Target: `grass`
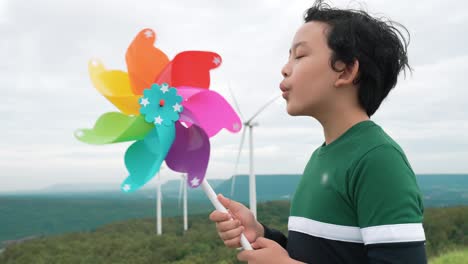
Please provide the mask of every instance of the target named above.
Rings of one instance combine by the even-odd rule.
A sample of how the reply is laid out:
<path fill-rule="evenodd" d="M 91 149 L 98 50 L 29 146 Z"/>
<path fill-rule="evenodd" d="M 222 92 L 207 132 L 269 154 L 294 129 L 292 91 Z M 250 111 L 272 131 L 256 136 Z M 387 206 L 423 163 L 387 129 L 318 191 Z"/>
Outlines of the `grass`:
<path fill-rule="evenodd" d="M 468 249 L 460 249 L 454 251 L 448 252 L 438 257 L 436 257 L 432 259 L 430 259 L 429 264 L 468 264 Z"/>

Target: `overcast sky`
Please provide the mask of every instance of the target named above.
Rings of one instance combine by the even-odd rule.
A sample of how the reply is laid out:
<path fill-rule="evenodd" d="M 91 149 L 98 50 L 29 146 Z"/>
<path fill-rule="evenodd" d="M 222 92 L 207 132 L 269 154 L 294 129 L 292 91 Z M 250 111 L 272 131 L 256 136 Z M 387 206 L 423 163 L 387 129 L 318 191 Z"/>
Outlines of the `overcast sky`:
<path fill-rule="evenodd" d="M 10 191 L 41 188 L 55 184 L 80 183 L 114 183 L 116 191 L 127 175 L 123 160 L 124 153 L 129 143 L 101 146 L 86 145 L 73 138 L 74 129 L 92 127 L 99 115 L 116 109 L 91 86 L 87 70 L 88 59 L 100 58 L 108 68 L 126 71 L 125 52 L 132 39 L 142 28 L 149 27 L 156 31 L 158 38 L 156 45 L 171 57 L 184 50 L 208 50 L 218 52 L 223 58 L 223 66 L 211 72 L 212 89 L 225 96 L 232 104 L 232 99 L 227 88 L 230 81 L 244 117 L 249 118 L 267 99 L 279 94 L 280 70 L 286 60 L 293 35 L 302 22 L 302 14 L 313 1 L 222 1 L 218 0 L 188 1 L 173 0 L 123 1 L 104 1 L 86 0 L 72 1 L 50 0 L 0 0 L 0 88 L 2 101 L 0 105 L 1 122 L 0 139 L 0 191 Z M 468 3 L 464 1 L 439 1 L 373 0 L 369 1 L 332 1 L 337 6 L 363 7 L 373 14 L 389 17 L 405 25 L 412 35 L 409 54 L 414 73 L 402 79 L 373 119 L 400 143 L 417 173 L 468 173 L 468 91 L 465 81 L 468 70 Z M 255 169 L 257 173 L 301 173 L 310 155 L 324 140 L 321 126 L 311 118 L 287 116 L 284 100 L 280 99 L 257 118 L 260 125 L 254 130 L 255 154 Z M 211 158 L 207 174 L 209 178 L 227 178 L 233 174 L 240 135 L 223 131 L 212 139 Z M 248 152 L 244 150 L 238 173 L 248 173 Z M 177 179 L 177 175 L 165 170 L 162 179 Z"/>

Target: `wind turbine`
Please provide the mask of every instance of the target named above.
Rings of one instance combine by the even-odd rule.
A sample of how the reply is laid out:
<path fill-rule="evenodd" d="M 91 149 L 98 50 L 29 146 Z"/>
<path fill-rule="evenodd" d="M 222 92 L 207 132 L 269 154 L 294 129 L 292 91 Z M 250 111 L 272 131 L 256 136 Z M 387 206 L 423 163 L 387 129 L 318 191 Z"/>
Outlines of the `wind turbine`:
<path fill-rule="evenodd" d="M 161 174 L 162 173 L 158 172 L 157 181 L 157 201 L 156 216 L 157 220 L 156 227 L 157 235 L 162 235 L 162 225 L 161 212 L 162 214 L 161 205 L 162 196 L 161 189 L 162 183 L 161 178 Z"/>
<path fill-rule="evenodd" d="M 244 141 L 246 130 L 247 126 L 249 130 L 249 207 L 255 218 L 257 218 L 257 210 L 256 187 L 256 180 L 254 172 L 253 144 L 253 128 L 259 125 L 258 122 L 254 122 L 254 119 L 276 100 L 281 96 L 276 96 L 271 99 L 265 104 L 250 118 L 242 123 L 244 125 L 240 143 L 239 148 L 238 154 L 236 160 L 234 175 L 233 175 L 231 183 L 231 198 L 234 195 L 235 177 Z M 237 101 L 231 88 L 230 83 L 228 87 L 233 98 L 234 104 L 242 120 L 244 120 L 239 107 Z"/>
<path fill-rule="evenodd" d="M 187 175 L 183 174 L 181 176 L 181 181 L 179 187 L 179 207 L 180 209 L 180 204 L 182 196 L 183 196 L 183 219 L 184 231 L 187 231 L 188 229 L 188 217 L 187 210 L 188 212 L 187 201 L 187 187 L 186 176 Z"/>

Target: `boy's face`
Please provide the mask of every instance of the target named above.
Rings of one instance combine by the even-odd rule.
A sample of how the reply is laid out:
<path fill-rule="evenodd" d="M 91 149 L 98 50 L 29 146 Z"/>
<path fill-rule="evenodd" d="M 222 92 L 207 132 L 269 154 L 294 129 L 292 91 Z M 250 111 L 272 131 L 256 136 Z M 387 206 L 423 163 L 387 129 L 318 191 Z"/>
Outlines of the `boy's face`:
<path fill-rule="evenodd" d="M 326 32 L 328 25 L 324 23 L 312 21 L 304 24 L 299 28 L 294 37 L 290 51 L 290 55 L 287 64 L 283 67 L 282 72 L 284 79 L 281 83 L 280 87 L 283 93 L 283 97 L 287 102 L 287 110 L 290 115 L 304 115 L 316 117 L 327 111 L 332 106 L 335 90 L 334 84 L 338 78 L 340 73 L 334 71 L 330 65 L 330 58 L 332 51 L 327 44 Z"/>

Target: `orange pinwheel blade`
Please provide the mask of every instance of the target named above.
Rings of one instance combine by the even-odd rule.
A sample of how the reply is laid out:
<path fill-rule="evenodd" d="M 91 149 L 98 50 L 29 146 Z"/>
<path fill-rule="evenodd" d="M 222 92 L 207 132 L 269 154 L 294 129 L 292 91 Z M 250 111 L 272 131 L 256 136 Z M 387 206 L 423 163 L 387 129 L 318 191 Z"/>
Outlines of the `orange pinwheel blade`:
<path fill-rule="evenodd" d="M 166 54 L 154 46 L 156 38 L 156 33 L 150 29 L 144 29 L 139 32 L 129 47 L 126 54 L 126 62 L 132 90 L 134 94 L 139 95 L 143 94 L 143 90 L 149 88 L 164 67 L 168 64 L 169 60 Z"/>

